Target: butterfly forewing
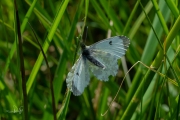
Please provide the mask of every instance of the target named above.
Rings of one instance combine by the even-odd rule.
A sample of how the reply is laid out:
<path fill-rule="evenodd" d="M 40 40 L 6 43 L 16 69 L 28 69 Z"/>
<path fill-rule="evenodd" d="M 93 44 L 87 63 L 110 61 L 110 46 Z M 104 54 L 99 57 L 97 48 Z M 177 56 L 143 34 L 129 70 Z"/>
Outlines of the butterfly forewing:
<path fill-rule="evenodd" d="M 86 63 L 86 60 L 81 56 L 74 65 L 71 70 L 71 72 L 69 72 L 67 78 L 66 77 L 67 86 L 73 93 L 73 94 L 77 96 L 77 95 L 81 95 L 83 92 L 85 87 L 89 84 L 90 78 L 89 73 L 89 69 Z"/>
<path fill-rule="evenodd" d="M 100 50 L 114 55 L 115 55 L 120 58 L 124 55 L 128 47 L 129 47 L 130 41 L 126 36 L 117 36 L 113 37 L 106 39 L 100 41 L 90 46 L 89 45 L 90 49 Z"/>

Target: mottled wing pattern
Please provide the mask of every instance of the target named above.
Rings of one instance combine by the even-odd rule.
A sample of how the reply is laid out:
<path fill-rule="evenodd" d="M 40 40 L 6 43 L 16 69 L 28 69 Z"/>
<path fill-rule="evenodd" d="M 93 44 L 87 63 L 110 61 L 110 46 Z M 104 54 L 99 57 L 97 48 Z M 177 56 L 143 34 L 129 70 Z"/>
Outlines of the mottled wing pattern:
<path fill-rule="evenodd" d="M 90 46 L 89 45 L 89 49 L 91 49 L 100 50 L 111 54 L 116 56 L 120 58 L 124 55 L 128 47 L 129 47 L 130 41 L 126 36 L 117 36 L 109 38 L 108 38 L 100 41 Z"/>
<path fill-rule="evenodd" d="M 68 74 L 66 79 L 67 87 L 72 91 L 75 96 L 81 95 L 83 92 L 85 87 L 89 84 L 90 78 L 89 74 L 89 70 L 86 59 L 84 59 L 81 55 L 80 57 L 76 62 L 69 73 Z"/>
<path fill-rule="evenodd" d="M 100 62 L 105 65 L 105 68 L 103 69 L 97 66 L 96 66 L 90 62 L 88 62 L 89 66 L 90 69 L 94 76 L 95 76 L 100 80 L 107 81 L 109 80 L 109 76 L 112 75 L 112 76 L 116 76 L 118 69 L 118 65 L 117 63 L 118 57 L 109 53 L 103 51 L 99 51 L 97 50 L 93 52 L 92 51 L 92 56 L 94 57 Z"/>
<path fill-rule="evenodd" d="M 127 49 L 129 46 L 130 42 L 128 38 L 124 36 L 117 36 L 115 37 L 109 38 L 98 42 L 90 46 L 89 47 L 90 51 L 91 49 L 91 54 L 92 56 L 103 64 L 105 65 L 105 69 L 100 68 L 96 66 L 89 62 L 91 72 L 99 79 L 101 80 L 108 81 L 110 75 L 115 76 L 117 74 L 118 68 L 117 60 L 121 58 L 125 53 Z"/>

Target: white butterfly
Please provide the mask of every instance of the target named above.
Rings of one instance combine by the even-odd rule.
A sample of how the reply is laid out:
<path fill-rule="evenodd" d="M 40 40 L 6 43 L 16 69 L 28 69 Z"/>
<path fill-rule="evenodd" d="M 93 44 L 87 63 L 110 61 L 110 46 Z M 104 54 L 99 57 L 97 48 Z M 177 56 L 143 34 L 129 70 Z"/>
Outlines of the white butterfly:
<path fill-rule="evenodd" d="M 83 92 L 85 87 L 89 84 L 90 78 L 90 73 L 88 72 L 92 72 L 99 80 L 106 81 L 108 81 L 110 75 L 114 76 L 117 74 L 118 68 L 117 60 L 121 58 L 125 53 L 128 47 L 129 47 L 130 41 L 126 36 L 117 36 L 102 40 L 90 46 L 86 46 L 83 44 L 81 44 L 81 54 L 79 58 L 74 65 L 71 70 L 68 74 L 66 80 L 67 86 L 70 91 L 72 91 L 75 96 L 81 95 Z"/>

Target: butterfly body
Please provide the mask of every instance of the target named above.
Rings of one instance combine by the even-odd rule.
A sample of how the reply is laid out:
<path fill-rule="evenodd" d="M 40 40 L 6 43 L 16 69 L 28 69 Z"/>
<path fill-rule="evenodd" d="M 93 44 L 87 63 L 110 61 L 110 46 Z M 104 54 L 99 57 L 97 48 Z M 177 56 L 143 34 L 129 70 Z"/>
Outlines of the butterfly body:
<path fill-rule="evenodd" d="M 105 68 L 105 66 L 95 58 L 93 57 L 91 53 L 94 51 L 90 50 L 86 45 L 84 49 L 84 47 L 81 47 L 82 51 L 82 55 L 85 61 L 86 61 L 86 58 L 88 60 L 93 64 L 101 68 Z"/>
<path fill-rule="evenodd" d="M 110 75 L 114 76 L 116 75 L 118 70 L 118 66 L 117 61 L 124 55 L 126 51 L 129 46 L 130 42 L 128 38 L 124 36 L 115 36 L 98 42 L 89 46 L 84 45 L 86 44 L 81 43 L 81 54 L 79 58 L 74 65 L 71 70 L 68 74 L 66 79 L 67 87 L 72 91 L 74 95 L 81 95 L 84 90 L 85 87 L 89 84 L 90 78 L 90 72 L 100 80 L 104 81 L 108 81 Z"/>

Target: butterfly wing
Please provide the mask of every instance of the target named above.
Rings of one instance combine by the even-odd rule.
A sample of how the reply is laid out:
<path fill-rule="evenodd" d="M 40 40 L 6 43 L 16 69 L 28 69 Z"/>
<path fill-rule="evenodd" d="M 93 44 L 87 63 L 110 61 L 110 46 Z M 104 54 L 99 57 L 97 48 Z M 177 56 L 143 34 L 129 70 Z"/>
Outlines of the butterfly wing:
<path fill-rule="evenodd" d="M 118 69 L 118 65 L 117 63 L 118 57 L 109 53 L 101 51 L 94 51 L 92 54 L 93 57 L 97 59 L 100 63 L 105 65 L 105 68 L 104 69 L 100 67 L 96 66 L 90 62 L 88 62 L 89 66 L 90 69 L 94 76 L 96 76 L 99 80 L 108 81 L 109 79 L 109 77 L 110 75 L 115 76 L 117 73 Z"/>
<path fill-rule="evenodd" d="M 115 36 L 117 37 L 112 37 L 101 41 L 94 44 L 90 46 L 89 45 L 90 52 L 91 50 L 91 55 L 100 62 L 105 65 L 105 68 L 103 69 L 92 64 L 93 63 L 87 62 L 89 63 L 91 72 L 99 79 L 101 80 L 108 81 L 110 75 L 115 76 L 117 73 L 118 69 L 118 65 L 117 60 L 121 58 L 125 53 L 128 47 L 130 42 L 128 38 L 124 36 Z"/>
<path fill-rule="evenodd" d="M 80 57 L 76 62 L 69 73 L 68 74 L 66 80 L 67 86 L 70 90 L 71 91 L 72 91 L 75 96 L 81 95 L 83 92 L 85 87 L 89 84 L 90 78 L 89 74 L 89 70 L 86 59 L 81 56 Z"/>
<path fill-rule="evenodd" d="M 108 38 L 100 41 L 90 46 L 89 45 L 89 49 L 91 49 L 103 51 L 111 54 L 116 56 L 120 58 L 124 55 L 128 47 L 129 47 L 130 41 L 126 36 L 117 36 L 109 38 Z"/>

